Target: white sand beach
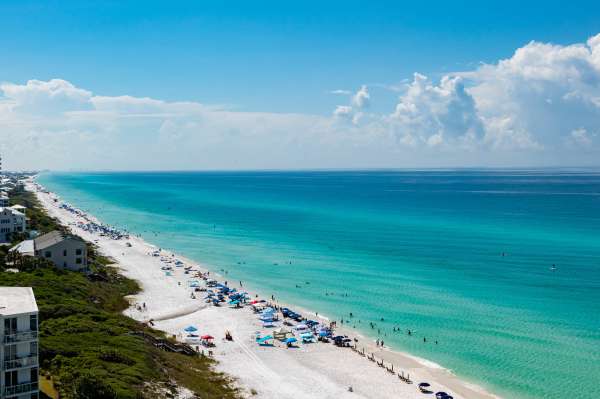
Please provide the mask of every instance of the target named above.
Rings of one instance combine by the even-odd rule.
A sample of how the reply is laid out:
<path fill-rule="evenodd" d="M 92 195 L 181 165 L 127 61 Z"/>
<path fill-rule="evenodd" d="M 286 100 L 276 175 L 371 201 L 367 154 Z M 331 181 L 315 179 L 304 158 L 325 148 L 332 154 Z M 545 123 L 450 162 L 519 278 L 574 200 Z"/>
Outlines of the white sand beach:
<path fill-rule="evenodd" d="M 125 313 L 132 318 L 142 321 L 153 320 L 156 328 L 180 337 L 184 328 L 189 325 L 197 326 L 201 335 L 208 334 L 215 337 L 216 347 L 212 348 L 213 355 L 218 362 L 217 369 L 232 376 L 247 397 L 268 398 L 400 398 L 405 399 L 435 397 L 418 392 L 417 383 L 428 382 L 433 392 L 444 391 L 456 398 L 471 399 L 497 398 L 482 389 L 461 380 L 445 369 L 407 354 L 376 347 L 374 342 L 347 331 L 335 330 L 359 339 L 358 348 L 366 348 L 367 353 L 373 353 L 378 361 L 383 359 L 386 367 L 394 366 L 394 370 L 410 374 L 413 384 L 404 383 L 395 375 L 348 348 L 341 348 L 329 343 L 300 344 L 298 348 L 288 350 L 285 345 L 276 341 L 273 347 L 258 346 L 254 339 L 257 331 L 266 332 L 256 314 L 248 307 L 234 309 L 227 306 L 216 307 L 203 301 L 204 293 L 197 293 L 197 299 L 191 298 L 192 289 L 188 287 L 189 274 L 184 274 L 184 267 L 173 267 L 172 276 L 168 276 L 161 268 L 164 264 L 159 258 L 150 254 L 158 248 L 137 237 L 117 240 L 86 231 L 78 227 L 76 223 L 94 219 L 89 215 L 81 216 L 58 207 L 61 202 L 54 194 L 38 191 L 33 183 L 27 187 L 36 192 L 39 199 L 50 215 L 57 218 L 79 236 L 98 245 L 101 252 L 115 261 L 122 274 L 139 282 L 142 291 L 131 299 L 132 305 Z M 163 250 L 163 256 L 176 258 L 198 270 L 205 271 L 209 268 Z M 234 341 L 225 341 L 224 336 L 226 330 L 232 334 Z M 146 309 L 140 311 L 134 304 L 145 304 Z M 240 289 L 239 285 L 229 285 Z M 257 293 L 250 292 L 252 298 Z"/>

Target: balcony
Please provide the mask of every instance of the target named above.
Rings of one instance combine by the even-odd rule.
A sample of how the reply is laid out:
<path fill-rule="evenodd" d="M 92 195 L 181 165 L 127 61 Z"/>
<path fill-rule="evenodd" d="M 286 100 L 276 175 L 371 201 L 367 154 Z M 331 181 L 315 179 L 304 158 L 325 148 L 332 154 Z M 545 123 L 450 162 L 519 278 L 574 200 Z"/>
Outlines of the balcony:
<path fill-rule="evenodd" d="M 38 363 L 38 359 L 37 355 L 32 354 L 27 356 L 18 358 L 17 359 L 7 360 L 4 361 L 4 370 L 7 371 L 11 369 L 26 368 L 24 367 L 36 366 Z"/>
<path fill-rule="evenodd" d="M 27 331 L 25 332 L 20 332 L 13 334 L 5 335 L 4 338 L 4 343 L 6 344 L 22 342 L 30 341 L 34 341 L 38 339 L 38 332 L 36 331 Z"/>
<path fill-rule="evenodd" d="M 6 386 L 4 390 L 4 395 L 8 396 L 11 395 L 17 395 L 24 394 L 36 391 L 38 391 L 38 382 L 29 382 L 27 383 L 22 383 L 16 385 Z"/>

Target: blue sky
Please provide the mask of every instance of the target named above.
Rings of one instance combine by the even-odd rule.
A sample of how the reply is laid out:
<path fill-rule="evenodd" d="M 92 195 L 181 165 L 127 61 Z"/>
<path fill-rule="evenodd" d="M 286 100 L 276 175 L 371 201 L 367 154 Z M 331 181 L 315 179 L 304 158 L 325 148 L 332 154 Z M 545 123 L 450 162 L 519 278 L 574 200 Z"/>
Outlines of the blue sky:
<path fill-rule="evenodd" d="M 296 2 L 274 1 L 246 2 L 180 2 L 63 1 L 4 1 L 0 7 L 0 47 L 4 60 L 0 65 L 0 76 L 2 81 L 21 82 L 31 79 L 46 80 L 59 77 L 103 95 L 127 94 L 172 100 L 190 100 L 214 104 L 228 104 L 244 110 L 283 112 L 327 113 L 338 99 L 326 92 L 337 89 L 355 90 L 363 84 L 395 84 L 417 72 L 432 76 L 471 68 L 479 62 L 490 62 L 509 57 L 515 49 L 533 40 L 563 44 L 580 41 L 600 31 L 600 2 L 517 1 L 389 2 L 366 1 Z M 374 106 L 391 107 L 390 97 L 383 92 Z"/>
<path fill-rule="evenodd" d="M 306 2 L 58 1 L 0 1 L 0 151 L 11 168 L 100 169 L 299 169 L 311 168 L 600 166 L 600 2 L 517 1 L 391 2 L 366 1 Z"/>

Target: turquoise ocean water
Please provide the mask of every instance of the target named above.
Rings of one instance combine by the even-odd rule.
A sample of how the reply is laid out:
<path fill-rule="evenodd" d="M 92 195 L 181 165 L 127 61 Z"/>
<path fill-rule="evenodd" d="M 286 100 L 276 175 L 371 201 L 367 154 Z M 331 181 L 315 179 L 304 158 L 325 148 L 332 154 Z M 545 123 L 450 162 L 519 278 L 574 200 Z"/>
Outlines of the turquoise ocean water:
<path fill-rule="evenodd" d="M 596 398 L 600 392 L 600 173 L 581 171 L 467 171 L 279 172 L 51 173 L 40 175 L 39 182 L 79 208 L 87 210 L 105 222 L 140 234 L 149 241 L 211 266 L 215 271 L 226 270 L 230 281 L 240 280 L 264 293 L 338 319 L 353 312 L 352 325 L 375 339 L 378 328 L 387 344 L 441 364 L 459 375 L 507 398 Z M 410 328 L 414 332 L 411 338 L 404 332 Z"/>

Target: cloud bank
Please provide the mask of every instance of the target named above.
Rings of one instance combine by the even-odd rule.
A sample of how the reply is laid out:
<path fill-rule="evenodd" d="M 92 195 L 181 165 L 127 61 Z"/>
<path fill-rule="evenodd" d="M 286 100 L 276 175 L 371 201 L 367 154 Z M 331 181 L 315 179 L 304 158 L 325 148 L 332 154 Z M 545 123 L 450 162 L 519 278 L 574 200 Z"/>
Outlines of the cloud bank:
<path fill-rule="evenodd" d="M 192 102 L 172 102 L 128 96 L 101 96 L 61 79 L 0 84 L 0 150 L 8 167 L 15 169 L 31 168 L 82 169 L 246 169 L 413 167 L 501 166 L 598 166 L 600 161 L 600 34 L 584 42 L 565 46 L 546 43 L 532 42 L 520 48 L 509 58 L 468 71 L 458 71 L 434 80 L 418 73 L 400 89 L 397 103 L 388 113 L 371 112 L 371 102 L 376 100 L 365 84 L 355 91 L 337 90 L 331 92 L 346 100 L 328 115 L 286 114 L 235 111 Z"/>

